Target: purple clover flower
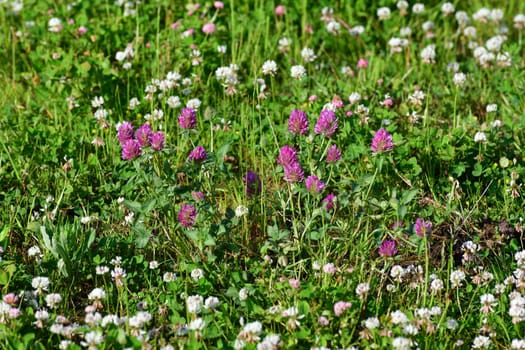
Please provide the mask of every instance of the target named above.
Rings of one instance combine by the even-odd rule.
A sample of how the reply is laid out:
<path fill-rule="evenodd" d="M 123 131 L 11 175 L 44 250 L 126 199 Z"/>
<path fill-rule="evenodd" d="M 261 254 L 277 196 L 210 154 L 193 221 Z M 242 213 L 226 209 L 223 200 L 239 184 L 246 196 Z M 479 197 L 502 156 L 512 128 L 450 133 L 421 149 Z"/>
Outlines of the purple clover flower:
<path fill-rule="evenodd" d="M 125 142 L 133 138 L 134 133 L 133 128 L 133 126 L 131 122 L 125 121 L 118 126 L 117 132 L 117 136 L 121 145 L 124 145 Z"/>
<path fill-rule="evenodd" d="M 295 135 L 305 135 L 308 131 L 309 125 L 306 113 L 304 111 L 295 109 L 291 113 L 289 117 L 288 124 L 288 128 L 289 132 Z"/>
<path fill-rule="evenodd" d="M 156 151 L 161 151 L 164 147 L 165 138 L 164 137 L 164 133 L 162 132 L 156 132 L 151 134 L 150 139 L 151 144 L 151 148 Z"/>
<path fill-rule="evenodd" d="M 205 151 L 204 147 L 199 145 L 200 146 L 195 147 L 189 154 L 189 159 L 193 161 L 202 161 L 206 159 L 207 155 L 206 151 Z"/>
<path fill-rule="evenodd" d="M 134 139 L 130 139 L 126 141 L 125 141 L 122 147 L 121 157 L 125 160 L 131 160 L 136 158 L 140 156 L 142 152 L 141 151 L 140 142 Z"/>
<path fill-rule="evenodd" d="M 334 208 L 337 197 L 332 193 L 331 193 L 327 195 L 322 201 L 324 204 L 327 211 L 331 211 Z"/>
<path fill-rule="evenodd" d="M 334 163 L 340 160 L 341 158 L 341 152 L 338 148 L 336 144 L 329 146 L 327 150 L 327 154 L 326 161 L 329 163 Z"/>
<path fill-rule="evenodd" d="M 392 135 L 388 133 L 385 129 L 381 128 L 375 134 L 372 140 L 371 149 L 374 153 L 381 153 L 386 152 L 392 150 L 394 145 L 392 141 Z"/>
<path fill-rule="evenodd" d="M 183 204 L 181 208 L 178 213 L 178 220 L 181 225 L 185 228 L 188 228 L 192 227 L 195 222 L 196 216 L 196 210 L 194 206 L 190 204 Z"/>
<path fill-rule="evenodd" d="M 304 172 L 299 162 L 294 162 L 284 167 L 285 174 L 284 179 L 286 181 L 291 183 L 295 183 L 302 182 L 304 178 Z"/>
<path fill-rule="evenodd" d="M 246 195 L 250 197 L 261 192 L 261 181 L 259 177 L 256 173 L 252 171 L 248 171 L 243 179 L 244 182 L 246 187 Z"/>
<path fill-rule="evenodd" d="M 383 241 L 379 248 L 379 255 L 387 257 L 392 257 L 398 254 L 397 244 L 396 241 L 392 240 L 387 240 Z"/>
<path fill-rule="evenodd" d="M 280 153 L 278 157 L 278 164 L 282 165 L 284 167 L 288 166 L 294 163 L 298 163 L 298 157 L 297 153 L 293 147 L 289 146 L 286 145 L 281 148 Z"/>
<path fill-rule="evenodd" d="M 328 110 L 323 110 L 320 114 L 319 118 L 314 128 L 314 133 L 323 135 L 329 138 L 337 131 L 338 127 L 338 121 L 335 112 Z"/>
<path fill-rule="evenodd" d="M 309 175 L 305 182 L 306 188 L 313 194 L 321 193 L 325 186 L 324 182 L 323 182 L 315 175 Z"/>
<path fill-rule="evenodd" d="M 195 129 L 196 127 L 197 120 L 196 119 L 196 112 L 191 108 L 183 108 L 178 118 L 179 123 L 179 127 L 183 129 Z"/>
<path fill-rule="evenodd" d="M 432 223 L 429 221 L 425 221 L 421 218 L 417 218 L 415 223 L 414 225 L 414 229 L 417 236 L 422 237 L 428 236 L 431 235 L 432 231 Z"/>
<path fill-rule="evenodd" d="M 141 147 L 146 147 L 150 146 L 151 142 L 150 137 L 152 133 L 152 130 L 150 125 L 146 123 L 141 126 L 137 129 L 135 133 L 135 137 L 139 143 Z"/>

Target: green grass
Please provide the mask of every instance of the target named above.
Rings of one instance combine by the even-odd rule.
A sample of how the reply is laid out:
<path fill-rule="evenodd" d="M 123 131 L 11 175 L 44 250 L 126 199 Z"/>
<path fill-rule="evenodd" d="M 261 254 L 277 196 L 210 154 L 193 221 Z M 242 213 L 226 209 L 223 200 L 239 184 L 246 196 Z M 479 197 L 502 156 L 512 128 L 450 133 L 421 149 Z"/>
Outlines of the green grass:
<path fill-rule="evenodd" d="M 523 238 L 524 72 L 522 32 L 512 21 L 525 8 L 521 2 L 453 3 L 457 11 L 466 11 L 477 37 L 468 39 L 454 15 L 444 16 L 439 2 L 425 3 L 425 12 L 415 15 L 411 5 L 405 15 L 391 2 L 284 2 L 286 15 L 275 15 L 276 1 L 230 1 L 215 9 L 213 1 L 198 5 L 163 1 L 126 5 L 111 1 L 37 1 L 13 13 L 14 0 L 0 4 L 1 69 L 0 120 L 0 264 L 0 345 L 7 349 L 87 348 L 114 349 L 227 348 L 438 349 L 461 348 L 522 349 L 525 335 L 523 327 Z M 141 147 L 141 155 L 124 155 L 117 130 L 125 121 L 132 123 L 133 133 L 145 123 L 164 136 L 164 145 Z M 288 180 L 290 169 L 278 160 L 283 146 L 293 147 L 304 175 L 296 182 Z M 505 38 L 492 60 L 474 58 L 474 48 L 501 33 Z M 323 109 L 333 109 L 338 122 L 337 131 L 328 137 L 319 132 L 318 120 Z M 287 126 L 293 110 L 305 111 L 309 125 L 306 134 L 293 135 Z M 383 128 L 393 140 L 386 151 L 372 152 L 372 139 Z M 195 129 L 181 127 L 182 109 L 191 105 L 196 111 Z M 482 7 L 504 11 L 500 21 L 474 19 Z M 430 45 L 436 45 L 433 63 L 425 63 L 420 54 Z M 328 148 L 337 145 L 342 159 L 327 163 Z M 394 53 L 389 43 L 392 38 L 406 38 L 407 44 Z M 199 145 L 207 151 L 203 160 L 192 160 L 189 155 Z M 263 63 L 273 59 L 278 69 L 272 74 L 263 74 Z M 325 184 L 321 192 L 308 187 L 313 174 Z M 454 66 L 467 77 L 462 87 L 454 83 Z M 311 48 L 318 58 L 307 63 L 302 56 L 302 49 Z M 379 21 L 377 8 L 390 7 L 390 19 Z M 307 76 L 296 80 L 290 70 L 301 64 Z M 61 19 L 61 28 L 54 32 L 47 26 L 52 17 Z M 497 54 L 509 55 L 512 64 L 498 65 Z M 201 29 L 206 22 L 215 24 L 215 33 L 204 34 Z M 195 208 L 194 216 L 180 212 L 185 204 Z M 89 293 L 100 287 L 106 295 L 99 299 Z M 421 29 L 426 21 L 434 21 L 431 33 Z M 418 220 L 432 225 L 422 235 Z M 411 35 L 403 37 L 399 30 L 410 27 Z M 384 252 L 388 240 L 397 249 Z M 367 60 L 368 67 L 357 67 L 359 59 Z M 349 34 L 362 25 L 362 35 Z M 250 171 L 255 182 L 244 183 Z M 282 38 L 291 43 L 283 49 Z M 336 34 L 327 30 L 339 26 Z"/>

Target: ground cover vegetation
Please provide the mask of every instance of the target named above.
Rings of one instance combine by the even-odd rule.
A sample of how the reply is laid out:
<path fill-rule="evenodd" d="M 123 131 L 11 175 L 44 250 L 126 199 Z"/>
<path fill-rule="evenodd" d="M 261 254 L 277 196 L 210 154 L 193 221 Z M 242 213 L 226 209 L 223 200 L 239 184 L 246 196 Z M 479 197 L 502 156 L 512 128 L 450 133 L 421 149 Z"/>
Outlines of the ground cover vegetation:
<path fill-rule="evenodd" d="M 467 1 L 417 3 L 404 1 L 206 1 L 41 1 L 1 0 L 0 5 L 1 66 L 0 177 L 0 344 L 4 349 L 413 349 L 525 349 L 525 254 L 523 238 L 523 189 L 525 141 L 524 2 L 515 1 Z"/>

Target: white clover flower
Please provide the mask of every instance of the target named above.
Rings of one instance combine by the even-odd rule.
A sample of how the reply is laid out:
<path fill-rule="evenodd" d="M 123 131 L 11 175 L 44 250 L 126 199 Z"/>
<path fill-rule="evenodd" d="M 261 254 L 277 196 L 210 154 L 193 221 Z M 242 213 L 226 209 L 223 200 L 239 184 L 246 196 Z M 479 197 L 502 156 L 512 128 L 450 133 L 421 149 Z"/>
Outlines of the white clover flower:
<path fill-rule="evenodd" d="M 435 51 L 435 46 L 436 45 L 432 44 L 427 46 L 421 51 L 421 57 L 424 63 L 434 63 L 435 61 L 436 52 Z"/>
<path fill-rule="evenodd" d="M 362 98 L 360 94 L 358 92 L 354 92 L 349 96 L 348 100 L 349 99 L 350 104 L 354 104 L 360 102 Z"/>
<path fill-rule="evenodd" d="M 140 102 L 137 97 L 132 97 L 134 98 L 131 98 L 128 104 L 128 108 L 131 110 L 135 109 L 139 104 L 140 106 Z"/>
<path fill-rule="evenodd" d="M 130 318 L 129 317 L 128 323 L 131 328 L 141 328 L 146 324 L 152 319 L 152 315 L 148 312 L 144 311 L 140 311 L 134 316 Z"/>
<path fill-rule="evenodd" d="M 379 20 L 386 20 L 390 19 L 391 15 L 391 12 L 389 8 L 387 7 L 381 7 L 377 9 L 377 16 Z"/>
<path fill-rule="evenodd" d="M 393 265 L 390 271 L 390 276 L 397 282 L 401 282 L 402 279 L 406 272 L 405 271 L 400 265 Z"/>
<path fill-rule="evenodd" d="M 487 349 L 490 347 L 491 343 L 491 341 L 489 337 L 480 335 L 473 339 L 472 349 Z"/>
<path fill-rule="evenodd" d="M 400 35 L 404 37 L 407 37 L 411 35 L 412 33 L 412 29 L 409 27 L 404 27 L 400 29 Z"/>
<path fill-rule="evenodd" d="M 446 325 L 447 329 L 454 330 L 458 328 L 459 326 L 458 322 L 454 319 L 449 318 L 448 320 L 447 318 Z"/>
<path fill-rule="evenodd" d="M 197 318 L 193 320 L 192 320 L 188 326 L 188 329 L 191 330 L 196 331 L 200 331 L 204 330 L 206 324 L 204 320 L 201 318 Z"/>
<path fill-rule="evenodd" d="M 200 108 L 201 104 L 201 100 L 197 98 L 193 98 L 195 99 L 189 99 L 191 100 L 187 101 L 186 106 L 188 108 L 192 108 L 193 110 L 197 110 Z"/>
<path fill-rule="evenodd" d="M 467 13 L 463 11 L 457 11 L 455 15 L 456 20 L 461 27 L 462 25 L 462 27 L 466 25 L 470 22 L 470 19 Z"/>
<path fill-rule="evenodd" d="M 503 41 L 503 37 L 498 35 L 491 38 L 486 41 L 485 46 L 489 51 L 496 52 L 500 51 L 502 45 L 504 40 Z"/>
<path fill-rule="evenodd" d="M 461 286 L 462 284 L 462 282 L 465 278 L 466 277 L 464 272 L 460 270 L 455 270 L 451 272 L 450 276 L 450 280 L 452 288 L 457 288 Z"/>
<path fill-rule="evenodd" d="M 101 96 L 96 96 L 91 102 L 91 106 L 94 108 L 99 108 L 103 106 L 105 102 L 103 97 Z"/>
<path fill-rule="evenodd" d="M 481 295 L 480 300 L 481 305 L 482 303 L 481 311 L 484 313 L 489 313 L 493 312 L 493 308 L 497 306 L 497 304 L 498 304 L 494 295 L 488 293 L 486 294 Z"/>
<path fill-rule="evenodd" d="M 486 23 L 488 20 L 490 16 L 490 10 L 486 8 L 481 8 L 472 15 L 472 16 L 474 20 L 482 23 Z"/>
<path fill-rule="evenodd" d="M 460 72 L 459 73 L 455 73 L 453 78 L 453 82 L 455 86 L 462 87 L 465 83 L 466 79 L 466 75 L 464 73 Z"/>
<path fill-rule="evenodd" d="M 369 292 L 370 288 L 369 284 L 367 283 L 362 283 L 358 284 L 355 291 L 357 295 L 358 295 L 360 299 L 363 299 L 365 295 Z"/>
<path fill-rule="evenodd" d="M 60 19 L 55 17 L 53 18 L 51 18 L 48 22 L 48 31 L 53 32 L 60 32 L 62 29 L 62 23 Z"/>
<path fill-rule="evenodd" d="M 170 96 L 166 101 L 166 102 L 170 108 L 177 108 L 181 106 L 181 102 L 179 96 Z"/>
<path fill-rule="evenodd" d="M 420 14 L 424 12 L 425 11 L 425 7 L 424 4 L 420 3 L 417 3 L 412 6 L 412 12 L 415 14 Z"/>
<path fill-rule="evenodd" d="M 311 49 L 307 47 L 306 47 L 301 50 L 301 56 L 304 62 L 306 63 L 310 63 L 315 61 L 317 57 L 315 54 L 315 52 Z"/>
<path fill-rule="evenodd" d="M 239 339 L 245 341 L 249 343 L 253 343 L 259 341 L 260 339 L 260 335 L 262 332 L 262 326 L 261 322 L 257 321 L 247 323 L 237 337 Z"/>
<path fill-rule="evenodd" d="M 418 328 L 415 326 L 411 324 L 408 324 L 404 326 L 402 331 L 404 335 L 414 336 L 418 334 Z"/>
<path fill-rule="evenodd" d="M 463 29 L 463 35 L 469 38 L 474 39 L 477 37 L 477 31 L 475 27 L 471 26 L 468 26 Z"/>
<path fill-rule="evenodd" d="M 334 20 L 330 20 L 326 25 L 326 30 L 333 35 L 337 35 L 341 27 L 340 23 Z"/>
<path fill-rule="evenodd" d="M 104 290 L 101 288 L 94 288 L 88 295 L 88 300 L 97 300 L 104 299 L 106 298 L 106 294 Z"/>
<path fill-rule="evenodd" d="M 422 26 L 423 31 L 427 32 L 432 31 L 435 29 L 435 25 L 433 21 L 427 21 L 423 23 Z"/>
<path fill-rule="evenodd" d="M 159 266 L 159 265 L 158 261 L 154 260 L 153 260 L 149 262 L 149 269 L 154 270 L 158 268 Z"/>
<path fill-rule="evenodd" d="M 88 348 L 89 349 L 98 349 L 98 345 L 99 345 L 103 342 L 104 338 L 104 337 L 101 332 L 96 331 L 92 331 L 87 333 L 84 337 L 84 341 L 81 341 L 81 345 Z"/>
<path fill-rule="evenodd" d="M 246 300 L 248 297 L 248 290 L 245 288 L 241 288 L 243 289 L 239 290 L 238 297 L 239 295 L 239 300 L 242 301 Z"/>
<path fill-rule="evenodd" d="M 227 51 L 227 46 L 225 45 L 218 45 L 217 48 L 217 52 L 220 54 L 225 54 Z"/>
<path fill-rule="evenodd" d="M 96 266 L 96 274 L 99 275 L 103 275 L 109 272 L 110 270 L 108 266 L 100 265 L 98 266 Z"/>
<path fill-rule="evenodd" d="M 443 280 L 435 278 L 431 283 L 430 287 L 432 292 L 435 293 L 439 292 L 439 291 L 443 290 L 444 286 Z"/>
<path fill-rule="evenodd" d="M 206 309 L 213 309 L 219 306 L 219 300 L 217 297 L 211 296 L 205 299 L 204 306 Z"/>
<path fill-rule="evenodd" d="M 174 281 L 176 278 L 176 274 L 172 272 L 167 272 L 163 274 L 163 281 L 167 283 Z"/>
<path fill-rule="evenodd" d="M 286 37 L 282 37 L 284 38 L 279 39 L 278 44 L 279 45 L 278 48 L 280 52 L 287 52 L 289 51 L 292 40 Z"/>
<path fill-rule="evenodd" d="M 485 143 L 487 142 L 487 138 L 485 133 L 481 131 L 478 131 L 474 136 L 474 142 Z"/>
<path fill-rule="evenodd" d="M 291 76 L 296 79 L 300 79 L 299 80 L 305 77 L 306 77 L 306 72 L 305 68 L 301 65 L 295 65 L 291 67 Z"/>
<path fill-rule="evenodd" d="M 240 205 L 236 207 L 235 212 L 235 216 L 237 217 L 241 217 L 247 215 L 249 213 L 249 209 L 245 206 L 244 205 Z"/>
<path fill-rule="evenodd" d="M 27 253 L 29 257 L 33 257 L 36 256 L 37 258 L 37 259 L 42 257 L 42 254 L 40 248 L 37 246 L 33 246 L 28 249 Z"/>
<path fill-rule="evenodd" d="M 277 334 L 269 334 L 265 336 L 265 338 L 258 344 L 257 345 L 257 350 L 274 350 L 279 348 L 282 346 L 282 342 L 279 335 Z"/>
<path fill-rule="evenodd" d="M 407 338 L 403 337 L 397 337 L 392 340 L 392 347 L 396 350 L 409 350 L 411 349 L 413 345 L 413 341 Z"/>
<path fill-rule="evenodd" d="M 41 294 L 43 290 L 44 291 L 47 291 L 50 284 L 50 282 L 48 278 L 46 277 L 34 277 L 32 280 L 32 288 L 36 290 L 37 294 Z"/>
<path fill-rule="evenodd" d="M 508 67 L 512 65 L 512 59 L 509 53 L 507 52 L 499 52 L 496 57 L 497 65 L 500 67 Z"/>
<path fill-rule="evenodd" d="M 517 14 L 513 19 L 514 27 L 519 30 L 525 28 L 525 15 L 523 14 Z"/>
<path fill-rule="evenodd" d="M 197 269 L 193 269 L 190 274 L 193 280 L 196 281 L 197 281 L 203 278 L 204 277 L 204 273 L 202 269 L 198 268 Z"/>
<path fill-rule="evenodd" d="M 492 9 L 490 13 L 490 19 L 494 22 L 500 22 L 503 18 L 504 14 L 502 10 L 500 9 Z"/>
<path fill-rule="evenodd" d="M 47 306 L 52 309 L 56 309 L 61 302 L 62 301 L 62 297 L 60 294 L 56 293 L 47 294 L 45 298 Z"/>
<path fill-rule="evenodd" d="M 43 321 L 47 321 L 49 318 L 49 314 L 47 310 L 43 309 L 39 310 L 37 310 L 34 315 L 36 320 Z"/>
<path fill-rule="evenodd" d="M 275 61 L 272 60 L 268 60 L 264 62 L 262 66 L 262 72 L 264 75 L 268 75 L 273 76 L 276 74 L 277 70 L 277 65 Z"/>
<path fill-rule="evenodd" d="M 364 26 L 360 25 L 358 25 L 351 28 L 350 27 L 349 33 L 351 36 L 356 37 L 362 35 L 365 31 L 365 30 Z"/>
<path fill-rule="evenodd" d="M 451 3 L 450 2 L 446 2 L 441 6 L 441 10 L 444 16 L 447 16 L 453 13 L 454 13 L 455 9 L 454 5 Z"/>
<path fill-rule="evenodd" d="M 379 328 L 380 324 L 380 322 L 378 318 L 376 317 L 368 317 L 364 322 L 365 327 L 370 330 L 373 329 Z"/>
<path fill-rule="evenodd" d="M 400 10 L 404 10 L 408 9 L 409 5 L 409 3 L 408 2 L 404 0 L 401 0 L 397 2 L 396 7 Z"/>
<path fill-rule="evenodd" d="M 191 314 L 197 314 L 201 312 L 201 310 L 203 302 L 203 297 L 200 295 L 194 295 L 192 296 L 188 296 L 186 299 L 187 311 Z"/>
<path fill-rule="evenodd" d="M 401 311 L 399 310 L 397 310 L 390 313 L 391 318 L 391 322 L 396 325 L 408 323 L 409 321 L 408 317 Z"/>
<path fill-rule="evenodd" d="M 512 339 L 511 344 L 511 349 L 516 349 L 518 350 L 525 349 L 525 340 L 521 339 Z"/>

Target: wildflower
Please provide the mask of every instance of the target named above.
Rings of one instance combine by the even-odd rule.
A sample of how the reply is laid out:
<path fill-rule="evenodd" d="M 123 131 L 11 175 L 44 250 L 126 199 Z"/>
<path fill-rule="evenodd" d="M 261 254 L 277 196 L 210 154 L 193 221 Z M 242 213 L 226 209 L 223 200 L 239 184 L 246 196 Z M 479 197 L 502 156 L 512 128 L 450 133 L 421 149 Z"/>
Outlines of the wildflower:
<path fill-rule="evenodd" d="M 487 142 L 487 138 L 485 133 L 481 131 L 478 131 L 474 136 L 474 142 L 485 143 Z"/>
<path fill-rule="evenodd" d="M 252 171 L 248 171 L 243 179 L 244 182 L 246 187 L 246 193 L 249 197 L 260 193 L 262 189 L 261 186 L 261 181 L 259 177 L 256 173 Z"/>
<path fill-rule="evenodd" d="M 216 29 L 214 24 L 210 22 L 211 23 L 208 23 L 204 24 L 202 28 L 202 32 L 205 34 L 213 34 L 215 32 L 215 28 Z"/>
<path fill-rule="evenodd" d="M 297 153 L 293 147 L 289 146 L 286 145 L 281 148 L 279 154 L 277 163 L 283 166 L 283 167 L 287 167 L 293 164 L 298 162 L 298 157 Z"/>
<path fill-rule="evenodd" d="M 204 300 L 202 296 L 200 295 L 194 295 L 192 296 L 188 296 L 186 300 L 187 311 L 191 314 L 197 314 L 201 312 L 202 305 Z"/>
<path fill-rule="evenodd" d="M 432 230 L 432 223 L 429 221 L 425 221 L 421 218 L 417 218 L 414 227 L 415 232 L 419 237 L 423 237 L 428 236 L 431 234 Z"/>
<path fill-rule="evenodd" d="M 151 145 L 150 145 L 153 150 L 157 151 L 161 151 L 164 147 L 164 133 L 162 132 L 155 132 L 150 135 L 150 141 Z"/>
<path fill-rule="evenodd" d="M 392 347 L 396 350 L 407 350 L 411 349 L 413 345 L 413 341 L 407 338 L 399 336 L 399 337 L 394 338 L 392 341 Z"/>
<path fill-rule="evenodd" d="M 272 60 L 267 60 L 269 61 L 265 61 L 262 66 L 262 71 L 263 75 L 268 75 L 273 76 L 276 74 L 277 70 L 277 66 L 276 62 Z"/>
<path fill-rule="evenodd" d="M 115 267 L 113 271 L 111 271 L 111 275 L 117 286 L 122 286 L 123 284 L 123 280 L 126 276 L 127 275 L 125 270 L 123 268 L 119 267 Z"/>
<path fill-rule="evenodd" d="M 489 337 L 480 335 L 473 339 L 472 349 L 487 349 L 490 347 L 491 343 L 491 341 Z"/>
<path fill-rule="evenodd" d="M 366 59 L 360 58 L 357 63 L 357 68 L 367 68 L 369 66 L 369 62 Z"/>
<path fill-rule="evenodd" d="M 390 19 L 391 13 L 390 9 L 387 7 L 382 7 L 377 9 L 377 16 L 379 20 L 385 20 Z"/>
<path fill-rule="evenodd" d="M 412 8 L 412 12 L 415 14 L 422 14 L 420 13 L 424 12 L 425 8 L 424 4 L 420 3 L 415 3 Z"/>
<path fill-rule="evenodd" d="M 337 131 L 338 127 L 338 121 L 335 112 L 327 110 L 322 110 L 320 114 L 319 118 L 314 128 L 314 133 L 322 135 L 329 138 Z"/>
<path fill-rule="evenodd" d="M 289 279 L 288 282 L 292 288 L 297 289 L 300 287 L 300 280 L 296 279 Z"/>
<path fill-rule="evenodd" d="M 286 7 L 282 5 L 278 5 L 277 7 L 276 5 L 274 12 L 276 16 L 282 16 L 286 14 Z"/>
<path fill-rule="evenodd" d="M 199 109 L 202 103 L 200 99 L 196 98 L 187 100 L 186 107 L 191 109 L 195 111 Z M 232 67 L 229 68 L 232 69 Z M 235 68 L 234 70 L 236 70 Z M 238 70 L 238 67 L 237 68 Z"/>
<path fill-rule="evenodd" d="M 310 63 L 314 61 L 317 57 L 312 49 L 306 47 L 302 49 L 301 54 L 302 57 L 304 62 L 306 63 Z"/>
<path fill-rule="evenodd" d="M 466 80 L 466 76 L 464 73 L 460 72 L 459 73 L 455 73 L 453 78 L 453 82 L 456 86 L 460 87 L 463 86 Z"/>
<path fill-rule="evenodd" d="M 482 305 L 481 310 L 484 313 L 489 313 L 493 312 L 493 308 L 498 304 L 495 298 L 492 294 L 484 294 L 480 296 L 480 301 Z"/>
<path fill-rule="evenodd" d="M 177 96 L 170 96 L 166 101 L 166 102 L 170 108 L 176 108 L 181 106 L 181 102 L 179 97 Z"/>
<path fill-rule="evenodd" d="M 278 46 L 279 51 L 285 53 L 289 51 L 292 40 L 288 38 L 284 37 L 280 39 L 279 39 L 278 43 L 279 47 Z"/>
<path fill-rule="evenodd" d="M 136 158 L 140 156 L 142 152 L 141 149 L 140 144 L 137 140 L 133 139 L 128 139 L 130 140 L 125 141 L 123 145 L 122 146 L 122 151 L 121 155 L 122 159 L 127 160 L 131 160 Z"/>
<path fill-rule="evenodd" d="M 239 339 L 245 341 L 249 343 L 254 343 L 260 340 L 260 335 L 262 332 L 262 324 L 258 321 L 254 321 L 256 322 L 247 323 L 237 337 Z"/>
<path fill-rule="evenodd" d="M 397 310 L 390 313 L 391 318 L 391 322 L 395 325 L 400 325 L 408 323 L 409 321 L 408 317 L 401 311 L 399 310 Z"/>
<path fill-rule="evenodd" d="M 41 294 L 43 291 L 47 291 L 50 283 L 49 279 L 46 277 L 34 277 L 31 284 L 33 288 L 34 289 L 35 289 L 37 294 Z"/>
<path fill-rule="evenodd" d="M 465 278 L 466 277 L 464 272 L 460 270 L 455 270 L 451 272 L 450 276 L 450 280 L 452 288 L 457 288 L 461 286 L 462 282 Z"/>
<path fill-rule="evenodd" d="M 191 108 L 184 108 L 178 117 L 179 125 L 180 128 L 185 129 L 195 129 L 196 127 L 197 120 L 196 119 L 196 112 Z"/>
<path fill-rule="evenodd" d="M 333 35 L 337 35 L 341 27 L 341 24 L 335 20 L 330 20 L 326 25 L 326 30 Z"/>
<path fill-rule="evenodd" d="M 288 129 L 292 134 L 297 135 L 303 135 L 307 133 L 309 125 L 306 113 L 301 110 L 294 109 L 290 114 L 288 122 Z"/>
<path fill-rule="evenodd" d="M 336 316 L 338 316 L 342 315 L 344 311 L 352 306 L 352 303 L 343 301 L 339 301 L 334 304 L 334 312 Z"/>
<path fill-rule="evenodd" d="M 370 289 L 370 287 L 368 283 L 362 283 L 358 284 L 355 291 L 359 298 L 362 299 L 364 298 L 369 291 Z"/>
<path fill-rule="evenodd" d="M 191 228 L 195 222 L 196 216 L 196 210 L 194 206 L 190 204 L 183 204 L 181 208 L 178 213 L 178 220 L 181 225 L 185 228 Z"/>
<path fill-rule="evenodd" d="M 318 318 L 318 323 L 319 325 L 324 327 L 328 326 L 330 322 L 329 321 L 325 316 L 321 316 L 319 317 Z"/>
<path fill-rule="evenodd" d="M 62 300 L 62 298 L 60 294 L 56 293 L 52 293 L 45 296 L 47 297 L 45 298 L 47 306 L 52 309 L 56 309 Z"/>
<path fill-rule="evenodd" d="M 305 182 L 306 188 L 313 194 L 321 193 L 325 186 L 324 182 L 321 181 L 318 177 L 314 175 L 310 175 L 306 180 Z"/>
<path fill-rule="evenodd" d="M 192 161 L 202 161 L 206 159 L 207 155 L 206 151 L 205 151 L 204 147 L 199 145 L 200 146 L 195 147 L 189 154 L 188 159 Z"/>
<path fill-rule="evenodd" d="M 300 65 L 295 65 L 291 67 L 291 76 L 294 78 L 299 80 L 305 77 L 306 77 L 306 71 L 304 67 Z"/>
<path fill-rule="evenodd" d="M 29 258 L 30 257 L 35 257 L 35 255 L 37 259 L 39 259 L 43 256 L 39 247 L 37 246 L 33 246 L 29 248 L 27 252 Z"/>
<path fill-rule="evenodd" d="M 97 331 L 92 331 L 87 333 L 84 337 L 84 341 L 81 341 L 81 345 L 89 349 L 98 349 L 98 345 L 99 345 L 103 342 L 104 338 L 103 334 Z"/>
<path fill-rule="evenodd" d="M 421 57 L 424 63 L 434 63 L 436 54 L 435 51 L 435 45 L 432 44 L 425 47 L 421 52 Z"/>
<path fill-rule="evenodd" d="M 362 97 L 361 96 L 358 92 L 354 92 L 349 96 L 348 100 L 349 99 L 350 104 L 354 104 L 359 102 L 360 101 Z"/>
<path fill-rule="evenodd" d="M 488 104 L 486 107 L 486 111 L 487 113 L 496 112 L 498 109 L 498 105 L 496 104 Z"/>
<path fill-rule="evenodd" d="M 441 7 L 441 10 L 444 16 L 447 16 L 453 13 L 454 13 L 455 9 L 453 4 L 449 2 L 445 2 Z"/>
<path fill-rule="evenodd" d="M 336 273 L 337 269 L 333 263 L 328 263 L 323 266 L 323 272 L 331 275 Z"/>
<path fill-rule="evenodd" d="M 430 288 L 433 293 L 436 293 L 440 291 L 444 288 L 444 284 L 442 280 L 437 278 L 431 281 Z"/>
<path fill-rule="evenodd" d="M 521 30 L 524 28 L 525 28 L 525 15 L 520 13 L 521 14 L 518 14 L 513 18 L 514 28 Z"/>
<path fill-rule="evenodd" d="M 329 163 L 334 163 L 340 160 L 341 158 L 341 152 L 338 148 L 337 145 L 334 144 L 327 148 L 327 154 L 326 161 Z"/>
<path fill-rule="evenodd" d="M 381 153 L 386 152 L 392 150 L 394 145 L 392 141 L 392 136 L 384 129 L 379 129 L 375 134 L 372 140 L 371 149 L 374 153 Z"/>
<path fill-rule="evenodd" d="M 214 7 L 217 9 L 223 9 L 224 7 L 224 3 L 221 1 L 215 1 L 214 3 Z"/>
<path fill-rule="evenodd" d="M 172 272 L 167 272 L 163 274 L 163 281 L 167 283 L 174 281 L 176 278 L 176 274 Z"/>
<path fill-rule="evenodd" d="M 132 123 L 126 121 L 118 125 L 117 130 L 117 138 L 118 138 L 121 145 L 122 145 L 127 141 L 131 139 L 133 139 L 134 133 Z"/>
<path fill-rule="evenodd" d="M 392 240 L 387 240 L 383 241 L 379 248 L 379 255 L 387 257 L 392 257 L 398 254 L 398 251 L 396 241 Z"/>
<path fill-rule="evenodd" d="M 197 269 L 193 269 L 190 274 L 193 280 L 196 281 L 197 281 L 203 278 L 204 276 L 203 270 L 198 268 Z"/>
<path fill-rule="evenodd" d="M 150 137 L 152 133 L 152 130 L 150 125 L 146 123 L 139 127 L 135 133 L 135 138 L 139 143 L 140 147 L 146 147 L 150 146 Z"/>
<path fill-rule="evenodd" d="M 63 28 L 61 20 L 59 18 L 53 17 L 48 22 L 48 30 L 51 32 L 60 32 Z"/>
<path fill-rule="evenodd" d="M 235 212 L 235 216 L 237 217 L 241 217 L 247 215 L 249 213 L 249 209 L 245 206 L 244 205 L 240 205 L 236 207 Z"/>
<path fill-rule="evenodd" d="M 284 168 L 285 173 L 284 180 L 291 183 L 295 183 L 302 182 L 304 178 L 304 172 L 301 166 L 298 162 L 296 162 L 289 165 Z"/>
<path fill-rule="evenodd" d="M 376 317 L 368 317 L 364 322 L 365 327 L 370 330 L 373 329 L 379 328 L 380 324 L 380 322 L 378 318 Z"/>
<path fill-rule="evenodd" d="M 248 290 L 245 288 L 241 288 L 243 289 L 239 290 L 238 297 L 239 295 L 239 300 L 241 301 L 245 301 L 248 297 Z"/>
<path fill-rule="evenodd" d="M 219 306 L 219 300 L 217 297 L 211 296 L 207 298 L 204 303 L 204 307 L 207 309 L 213 309 Z"/>
<path fill-rule="evenodd" d="M 333 193 L 329 193 L 322 201 L 323 205 L 324 204 L 327 211 L 331 211 L 334 208 L 337 198 Z"/>

